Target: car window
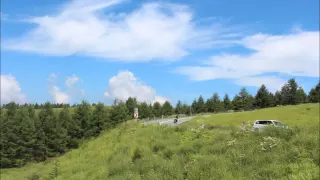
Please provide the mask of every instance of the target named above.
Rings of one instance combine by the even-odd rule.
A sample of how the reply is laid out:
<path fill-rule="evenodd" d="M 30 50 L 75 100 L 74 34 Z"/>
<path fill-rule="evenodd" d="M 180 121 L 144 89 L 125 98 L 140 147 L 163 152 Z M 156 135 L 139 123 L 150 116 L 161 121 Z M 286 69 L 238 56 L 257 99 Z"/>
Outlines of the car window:
<path fill-rule="evenodd" d="M 284 126 L 284 124 L 282 124 L 282 123 L 278 121 L 274 121 L 275 125 L 280 126 Z"/>
<path fill-rule="evenodd" d="M 263 124 L 268 125 L 273 123 L 270 121 L 258 121 L 257 124 Z"/>

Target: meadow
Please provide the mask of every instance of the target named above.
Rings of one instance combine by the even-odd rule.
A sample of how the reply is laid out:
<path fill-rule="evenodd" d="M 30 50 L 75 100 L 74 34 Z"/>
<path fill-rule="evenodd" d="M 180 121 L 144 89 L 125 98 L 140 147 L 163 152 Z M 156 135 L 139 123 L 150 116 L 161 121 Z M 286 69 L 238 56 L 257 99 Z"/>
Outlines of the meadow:
<path fill-rule="evenodd" d="M 198 116 L 194 119 L 177 127 L 173 127 L 153 125 L 145 125 L 131 121 L 121 124 L 116 128 L 104 132 L 98 137 L 82 144 L 79 149 L 73 150 L 60 157 L 48 160 L 42 163 L 31 163 L 21 168 L 7 169 L 1 169 L 1 180 L 39 179 L 74 180 L 84 179 L 137 180 L 143 179 L 162 180 L 197 180 L 224 179 L 229 180 L 236 179 L 243 180 L 247 179 L 314 180 L 319 179 L 320 154 L 319 149 L 319 104 L 302 104 L 304 105 L 276 107 L 247 112 L 217 114 L 208 116 Z M 242 134 L 239 128 L 242 122 L 251 123 L 257 119 L 273 119 L 280 120 L 291 128 L 287 130 L 272 129 L 259 133 L 248 131 Z M 203 123 L 205 128 L 200 128 Z"/>

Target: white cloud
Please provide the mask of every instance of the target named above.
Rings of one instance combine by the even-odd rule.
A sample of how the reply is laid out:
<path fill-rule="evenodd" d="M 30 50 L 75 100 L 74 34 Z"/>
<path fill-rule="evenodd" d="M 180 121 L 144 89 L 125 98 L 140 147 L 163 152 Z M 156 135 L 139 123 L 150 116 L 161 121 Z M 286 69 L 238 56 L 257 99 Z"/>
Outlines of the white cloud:
<path fill-rule="evenodd" d="M 163 104 L 167 101 L 171 101 L 167 98 L 159 96 L 155 96 L 155 97 L 152 103 L 159 102 L 161 104 Z"/>
<path fill-rule="evenodd" d="M 117 99 L 125 101 L 126 100 L 130 97 L 134 97 L 140 102 L 145 102 L 152 103 L 156 101 L 160 103 L 164 103 L 168 99 L 157 95 L 155 90 L 151 87 L 146 85 L 141 81 L 136 78 L 132 72 L 126 71 L 122 71 L 117 74 L 117 75 L 110 78 L 109 83 L 109 88 L 104 94 L 105 97 L 112 99 Z"/>
<path fill-rule="evenodd" d="M 68 94 L 64 92 L 63 92 L 56 86 L 52 86 L 49 91 L 50 95 L 52 96 L 56 103 L 61 103 L 66 104 L 70 103 L 70 98 Z"/>
<path fill-rule="evenodd" d="M 79 81 L 79 77 L 77 77 L 77 76 L 73 74 L 71 77 L 67 77 L 66 81 L 66 85 L 68 88 L 72 88 L 73 85 Z"/>
<path fill-rule="evenodd" d="M 247 55 L 237 54 L 225 54 L 213 56 L 206 64 L 206 66 L 198 66 L 194 67 L 190 66 L 176 68 L 176 72 L 180 74 L 189 76 L 190 79 L 198 81 L 216 79 L 236 79 L 236 82 L 245 85 L 254 85 L 259 86 L 263 83 L 268 83 L 269 86 L 278 87 L 278 83 L 283 82 L 281 79 L 263 75 L 269 73 L 280 73 L 289 76 L 319 77 L 319 31 L 313 32 L 302 31 L 286 35 L 279 35 L 275 36 L 263 34 L 259 34 L 247 37 L 242 40 L 242 45 L 246 48 L 253 51 L 252 53 Z M 261 80 L 260 84 L 257 83 Z"/>
<path fill-rule="evenodd" d="M 71 103 L 72 99 L 73 100 L 79 99 L 79 96 L 83 97 L 85 94 L 85 93 L 84 89 L 78 89 L 78 88 L 74 86 L 80 79 L 79 77 L 73 74 L 72 76 L 66 78 L 65 83 L 67 88 L 66 92 L 63 92 L 56 84 L 56 80 L 58 75 L 55 73 L 51 73 L 53 74 L 50 74 L 48 79 L 49 83 L 49 93 L 52 97 L 56 103 L 62 103 L 66 104 Z"/>
<path fill-rule="evenodd" d="M 9 103 L 13 101 L 19 104 L 22 104 L 27 102 L 27 98 L 26 98 L 25 94 L 23 94 L 19 83 L 16 79 L 16 78 L 11 75 L 2 75 L 1 73 L 1 96 L 0 101 L 1 99 L 1 104 L 5 104 Z"/>
<path fill-rule="evenodd" d="M 131 12 L 111 12 L 113 6 L 120 4 L 123 0 L 111 0 L 107 1 L 97 0 L 75 0 L 70 3 L 64 5 L 57 14 L 37 17 L 28 20 L 28 22 L 38 25 L 19 38 L 6 40 L 3 42 L 5 49 L 37 53 L 48 55 L 66 56 L 76 54 L 106 58 L 122 61 L 135 61 L 168 60 L 176 60 L 187 55 L 193 49 L 219 47 L 224 47 L 231 44 L 240 43 L 236 40 L 242 35 L 239 32 L 235 33 L 233 28 L 225 28 L 218 23 L 204 26 L 200 26 L 193 18 L 193 12 L 189 7 L 180 4 L 160 3 L 151 3 L 143 4 L 140 8 L 136 9 Z"/>

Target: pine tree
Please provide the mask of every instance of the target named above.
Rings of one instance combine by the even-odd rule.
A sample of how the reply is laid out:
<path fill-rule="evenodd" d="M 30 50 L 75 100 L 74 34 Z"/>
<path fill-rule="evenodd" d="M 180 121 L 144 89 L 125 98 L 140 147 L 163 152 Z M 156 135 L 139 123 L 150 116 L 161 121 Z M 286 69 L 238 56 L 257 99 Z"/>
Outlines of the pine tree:
<path fill-rule="evenodd" d="M 259 89 L 255 97 L 255 105 L 259 108 L 264 108 L 269 107 L 269 100 L 270 100 L 269 96 L 269 92 L 266 87 L 265 85 L 262 85 Z"/>
<path fill-rule="evenodd" d="M 149 117 L 150 115 L 148 111 L 148 104 L 145 102 L 143 102 L 138 105 L 139 117 L 140 119 L 144 119 Z"/>
<path fill-rule="evenodd" d="M 61 111 L 59 114 L 59 121 L 60 121 L 63 128 L 66 129 L 67 133 L 67 147 L 68 149 L 77 148 L 79 145 L 78 138 L 82 137 L 81 136 L 80 133 L 81 133 L 79 123 L 73 119 L 67 106 L 65 106 Z"/>
<path fill-rule="evenodd" d="M 212 101 L 213 109 L 215 113 L 223 111 L 224 109 L 223 103 L 222 103 L 218 94 L 219 93 L 214 93 L 212 99 Z"/>
<path fill-rule="evenodd" d="M 223 101 L 224 106 L 225 110 L 229 110 L 233 109 L 232 104 L 229 98 L 228 94 L 225 94 Z"/>
<path fill-rule="evenodd" d="M 206 100 L 205 107 L 206 112 L 210 112 L 213 113 L 214 112 L 214 108 L 212 98 L 210 98 Z"/>
<path fill-rule="evenodd" d="M 33 121 L 33 124 L 36 117 L 35 108 L 34 107 L 30 105 L 30 106 L 27 107 L 28 114 L 29 118 Z"/>
<path fill-rule="evenodd" d="M 175 112 L 177 114 L 181 114 L 182 112 L 182 102 L 179 100 L 176 105 Z"/>
<path fill-rule="evenodd" d="M 309 102 L 314 103 L 319 103 L 320 101 L 320 80 L 315 87 L 311 89 L 308 96 Z"/>
<path fill-rule="evenodd" d="M 192 102 L 191 108 L 191 112 L 192 114 L 196 114 L 197 112 L 197 105 L 198 103 L 196 99 Z"/>
<path fill-rule="evenodd" d="M 236 94 L 232 101 L 232 105 L 234 110 L 242 110 L 243 108 L 243 104 L 241 98 L 237 95 Z"/>
<path fill-rule="evenodd" d="M 151 116 L 151 112 L 149 110 L 148 104 L 145 102 L 144 102 L 140 104 L 139 107 L 139 118 L 142 119 L 147 118 Z"/>
<path fill-rule="evenodd" d="M 153 112 L 153 108 L 151 104 L 149 104 L 148 107 L 149 116 L 147 117 L 151 117 L 150 118 L 154 116 Z"/>
<path fill-rule="evenodd" d="M 275 105 L 278 106 L 278 105 L 282 105 L 282 96 L 281 92 L 277 91 L 276 92 L 274 96 Z"/>
<path fill-rule="evenodd" d="M 162 108 L 160 103 L 159 102 L 155 102 L 153 106 L 153 114 L 157 117 L 161 117 L 162 115 Z"/>
<path fill-rule="evenodd" d="M 79 123 L 80 129 L 80 137 L 77 138 L 81 138 L 84 137 L 86 133 L 89 129 L 89 125 L 92 117 L 91 106 L 86 101 L 82 101 L 82 103 L 76 107 L 73 115 L 73 119 Z"/>
<path fill-rule="evenodd" d="M 268 99 L 268 107 L 273 107 L 276 105 L 275 102 L 276 104 L 275 99 L 275 95 L 271 92 L 269 92 Z"/>
<path fill-rule="evenodd" d="M 1 143 L 3 148 L 1 150 L 1 166 L 4 167 L 18 167 L 21 163 L 22 159 L 21 158 L 16 156 L 16 155 L 20 148 L 18 143 L 19 139 L 20 124 L 18 121 L 18 105 L 13 102 L 10 103 L 6 105 L 7 111 L 5 118 L 4 118 L 1 131 L 2 131 L 3 135 L 1 138 L 2 142 Z"/>
<path fill-rule="evenodd" d="M 306 103 L 307 101 L 307 96 L 302 87 L 299 87 L 297 90 L 296 95 L 297 101 L 296 99 L 297 104 Z"/>
<path fill-rule="evenodd" d="M 250 110 L 254 108 L 254 97 L 253 96 L 249 94 L 248 97 L 245 102 L 245 106 L 244 110 Z"/>
<path fill-rule="evenodd" d="M 253 106 L 254 98 L 247 92 L 246 88 L 242 88 L 239 93 L 238 95 L 240 102 L 239 106 L 240 105 L 239 109 L 246 110 L 251 109 Z"/>
<path fill-rule="evenodd" d="M 169 101 L 165 101 L 165 102 L 162 107 L 162 112 L 164 116 L 168 116 L 172 115 L 173 111 L 173 108 Z"/>
<path fill-rule="evenodd" d="M 298 86 L 295 80 L 295 79 L 291 78 L 293 79 L 289 79 L 287 83 L 283 86 L 281 90 L 282 100 L 282 104 L 285 105 L 293 105 L 297 104 L 297 92 Z"/>
<path fill-rule="evenodd" d="M 36 130 L 35 135 L 35 141 L 33 149 L 33 158 L 37 161 L 42 161 L 46 160 L 47 156 L 47 150 L 48 152 L 46 145 L 45 145 L 47 137 L 44 130 L 45 122 L 41 120 L 43 119 L 37 118 L 34 121 Z"/>
<path fill-rule="evenodd" d="M 136 98 L 129 97 L 126 102 L 126 104 L 128 111 L 129 114 L 128 115 L 133 118 L 134 108 L 137 108 L 138 107 L 138 103 L 136 99 Z"/>
<path fill-rule="evenodd" d="M 95 105 L 93 114 L 92 115 L 92 119 L 89 126 L 90 128 L 88 129 L 90 129 L 87 134 L 88 138 L 90 136 L 97 136 L 103 131 L 105 122 L 106 122 L 108 117 L 105 108 L 104 104 L 100 103 L 96 104 L 98 105 Z"/>
<path fill-rule="evenodd" d="M 110 112 L 110 118 L 111 126 L 114 127 L 119 124 L 123 122 L 124 122 L 129 119 L 128 114 L 128 110 L 126 106 L 126 104 L 121 101 L 118 101 L 116 100 Z"/>
<path fill-rule="evenodd" d="M 184 103 L 182 106 L 182 113 L 188 115 L 186 114 L 190 114 L 190 106 L 188 106 L 188 105 Z"/>
<path fill-rule="evenodd" d="M 1 145 L 0 152 L 0 157 L 1 155 L 0 162 L 0 167 L 3 168 L 8 168 L 13 167 L 15 166 L 14 157 L 12 157 L 12 154 L 15 154 L 15 149 L 11 148 L 15 146 L 15 143 L 10 142 L 10 138 L 12 135 L 12 131 L 11 126 L 14 125 L 12 121 L 13 117 L 14 119 L 16 115 L 16 107 L 15 103 L 10 103 L 2 106 L 7 109 L 6 113 L 1 108 L 0 125 L 1 130 L 0 147 Z"/>
<path fill-rule="evenodd" d="M 62 124 L 55 115 L 53 111 L 52 105 L 49 102 L 45 103 L 44 108 L 40 111 L 39 116 L 40 122 L 42 122 L 43 128 L 45 135 L 45 142 L 47 149 L 47 153 L 48 157 L 53 157 L 65 152 L 68 141 L 67 134 L 67 130 L 63 128 Z"/>
<path fill-rule="evenodd" d="M 36 132 L 35 125 L 33 119 L 30 118 L 30 113 L 32 117 L 33 115 L 32 106 L 26 106 L 26 107 L 19 109 L 17 116 L 17 123 L 19 124 L 19 128 L 17 133 L 19 137 L 19 139 L 17 142 L 19 148 L 16 153 L 16 158 L 19 159 L 19 166 L 23 166 L 24 165 L 29 161 L 33 159 L 33 150 L 35 143 L 35 138 Z"/>
<path fill-rule="evenodd" d="M 196 111 L 197 113 L 201 113 L 205 112 L 205 106 L 203 97 L 200 95 L 197 102 Z"/>
<path fill-rule="evenodd" d="M 5 106 L 4 104 L 1 108 L 0 106 L 0 126 L 1 132 L 0 130 L 1 135 L 0 140 L 0 168 L 4 168 L 9 167 L 8 164 L 9 159 L 8 161 L 7 155 L 5 151 L 5 149 L 8 143 L 6 140 L 7 137 L 6 137 L 4 133 L 6 126 L 5 122 L 6 124 L 5 118 L 6 120 L 5 111 L 4 113 L 3 109 Z"/>

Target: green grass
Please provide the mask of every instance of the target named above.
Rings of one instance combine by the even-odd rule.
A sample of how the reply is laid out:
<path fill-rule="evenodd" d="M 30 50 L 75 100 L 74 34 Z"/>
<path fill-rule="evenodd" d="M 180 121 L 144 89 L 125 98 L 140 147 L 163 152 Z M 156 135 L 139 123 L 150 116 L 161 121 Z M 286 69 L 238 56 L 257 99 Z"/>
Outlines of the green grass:
<path fill-rule="evenodd" d="M 42 180 L 55 170 L 58 175 L 57 180 L 101 179 L 122 180 L 156 179 L 173 180 L 224 179 L 228 180 L 237 179 L 255 179 L 306 180 L 319 179 L 319 104 L 307 104 L 303 105 L 264 109 L 253 112 L 247 112 L 228 114 L 219 114 L 206 117 L 200 116 L 180 127 L 171 127 L 152 125 L 145 126 L 131 121 L 121 125 L 117 128 L 104 133 L 99 137 L 83 144 L 79 149 L 71 151 L 63 156 L 43 163 L 31 164 L 19 169 L 1 169 L 1 180 L 27 179 L 38 174 Z M 237 128 L 213 128 L 197 129 L 202 123 L 213 126 L 238 126 L 244 121 L 252 121 L 258 119 L 277 119 L 294 128 L 284 131 L 274 129 L 261 133 L 246 132 L 243 136 Z M 54 164 L 59 161 L 59 166 Z"/>
<path fill-rule="evenodd" d="M 241 125 L 242 122 L 248 123 L 249 122 L 251 123 L 256 120 L 260 120 L 269 119 L 278 120 L 286 124 L 291 126 L 296 125 L 302 126 L 312 124 L 319 124 L 319 104 L 301 104 L 303 105 L 290 106 L 286 106 L 270 108 L 262 109 L 260 110 L 243 112 L 227 113 L 216 114 L 211 116 L 206 117 L 200 116 L 197 117 L 192 121 L 185 123 L 192 126 L 202 124 L 202 123 L 210 125 L 219 125 L 226 126 Z"/>

